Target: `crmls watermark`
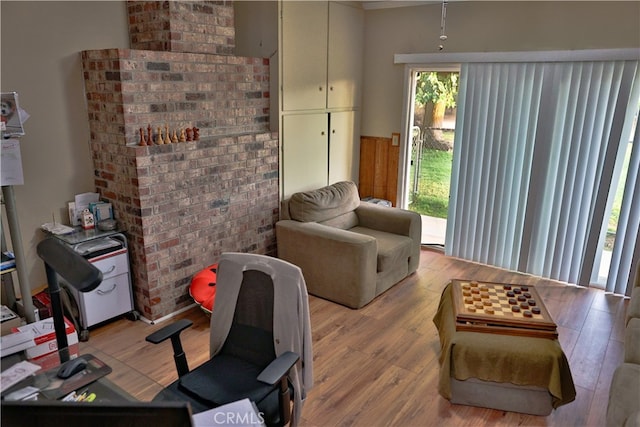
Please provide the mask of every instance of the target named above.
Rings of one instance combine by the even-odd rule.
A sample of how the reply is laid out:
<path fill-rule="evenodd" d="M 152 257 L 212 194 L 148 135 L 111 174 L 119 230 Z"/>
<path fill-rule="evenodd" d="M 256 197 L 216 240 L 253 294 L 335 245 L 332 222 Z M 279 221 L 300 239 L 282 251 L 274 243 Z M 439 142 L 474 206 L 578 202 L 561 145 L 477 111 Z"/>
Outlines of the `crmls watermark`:
<path fill-rule="evenodd" d="M 227 412 L 223 411 L 221 412 L 216 412 L 213 417 L 214 425 L 227 425 L 231 426 L 236 425 L 242 426 L 253 425 L 264 425 L 264 417 L 262 412 L 258 413 L 252 411 L 250 412 L 239 412 L 231 411 Z"/>

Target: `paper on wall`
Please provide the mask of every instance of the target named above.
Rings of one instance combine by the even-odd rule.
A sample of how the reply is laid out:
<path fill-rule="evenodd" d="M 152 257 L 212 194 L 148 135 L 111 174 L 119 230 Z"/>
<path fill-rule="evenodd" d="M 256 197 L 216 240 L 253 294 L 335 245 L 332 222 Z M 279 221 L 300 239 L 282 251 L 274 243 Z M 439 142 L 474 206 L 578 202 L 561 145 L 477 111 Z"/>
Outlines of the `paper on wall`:
<path fill-rule="evenodd" d="M 0 94 L 0 128 L 2 131 L 4 137 L 17 136 L 21 136 L 25 134 L 23 127 L 23 123 L 31 116 L 26 111 L 19 107 L 18 94 L 15 92 L 4 92 Z"/>
<path fill-rule="evenodd" d="M 3 186 L 16 185 L 23 185 L 24 183 L 23 171 L 21 158 L 20 143 L 18 139 L 1 140 L 1 147 L 0 154 L 1 162 L 0 167 L 1 185 Z"/>

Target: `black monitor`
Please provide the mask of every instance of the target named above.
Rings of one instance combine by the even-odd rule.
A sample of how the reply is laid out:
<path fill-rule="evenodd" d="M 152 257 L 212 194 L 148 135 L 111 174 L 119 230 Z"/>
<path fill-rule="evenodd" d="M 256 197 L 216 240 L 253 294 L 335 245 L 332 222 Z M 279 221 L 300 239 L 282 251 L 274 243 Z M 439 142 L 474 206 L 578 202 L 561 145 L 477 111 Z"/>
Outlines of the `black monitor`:
<path fill-rule="evenodd" d="M 0 424 L 4 427 L 33 427 L 37 426 L 58 427 L 138 427 L 189 427 L 193 425 L 190 405 L 186 402 L 73 402 L 51 401 L 3 401 L 0 408 Z"/>

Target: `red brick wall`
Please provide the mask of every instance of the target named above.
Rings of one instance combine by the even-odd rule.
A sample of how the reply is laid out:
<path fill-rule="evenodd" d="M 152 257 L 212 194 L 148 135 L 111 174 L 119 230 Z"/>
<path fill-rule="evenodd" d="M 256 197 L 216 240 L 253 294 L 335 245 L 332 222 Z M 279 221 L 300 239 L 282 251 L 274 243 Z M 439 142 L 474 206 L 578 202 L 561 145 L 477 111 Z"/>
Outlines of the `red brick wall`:
<path fill-rule="evenodd" d="M 235 33 L 233 7 L 232 1 L 128 1 L 129 29 L 131 44 L 131 48 L 136 49 L 164 51 L 218 54 L 233 54 L 235 46 Z"/>
<path fill-rule="evenodd" d="M 229 2 L 128 2 L 134 49 L 111 49 L 84 51 L 82 57 L 97 191 L 114 206 L 114 213 L 129 237 L 136 306 L 147 319 L 155 320 L 194 303 L 187 292 L 192 275 L 215 262 L 222 252 L 230 251 L 275 254 L 275 225 L 279 207 L 278 162 L 278 137 L 269 131 L 269 66 L 267 59 L 222 55 L 233 48 L 233 5 Z M 145 130 L 151 125 L 155 140 L 158 127 L 169 127 L 171 132 L 194 127 L 200 128 L 200 140 L 139 147 L 141 127 Z M 211 37 L 197 38 L 198 31 L 209 32 Z"/>
<path fill-rule="evenodd" d="M 216 261 L 222 252 L 233 251 L 267 254 L 275 254 L 275 240 L 274 225 L 278 218 L 278 136 L 267 132 L 223 137 L 214 137 L 192 142 L 140 147 L 98 142 L 92 144 L 97 189 L 104 198 L 112 202 L 119 221 L 127 231 L 130 246 L 136 305 L 146 318 L 156 319 L 176 311 L 193 303 L 188 294 L 188 287 L 193 274 Z"/>
<path fill-rule="evenodd" d="M 139 129 L 151 125 L 155 135 L 158 127 L 169 126 L 170 130 L 199 127 L 201 137 L 269 131 L 269 59 L 216 55 L 120 49 L 82 51 L 82 57 L 89 114 L 89 123 L 93 141 L 99 139 L 121 144 L 136 145 L 140 142 Z"/>

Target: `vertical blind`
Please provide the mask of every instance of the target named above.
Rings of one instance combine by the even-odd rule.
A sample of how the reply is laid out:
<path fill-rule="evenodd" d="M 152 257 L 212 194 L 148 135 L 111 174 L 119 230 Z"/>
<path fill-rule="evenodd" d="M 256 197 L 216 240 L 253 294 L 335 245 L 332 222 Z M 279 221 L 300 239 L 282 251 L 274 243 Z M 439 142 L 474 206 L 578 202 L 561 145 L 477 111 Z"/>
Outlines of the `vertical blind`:
<path fill-rule="evenodd" d="M 445 250 L 450 255 L 572 283 L 589 284 L 604 235 L 612 202 L 610 188 L 620 170 L 621 154 L 628 143 L 633 115 L 637 115 L 639 90 L 638 61 L 593 61 L 586 62 L 486 63 L 463 64 L 461 68 L 450 199 Z M 637 237 L 638 200 L 629 203 L 626 194 L 619 225 L 629 231 L 617 246 L 626 246 Z M 628 252 L 621 248 L 618 266 L 627 271 Z"/>
<path fill-rule="evenodd" d="M 611 265 L 606 284 L 606 290 L 612 292 L 630 296 L 632 288 L 631 282 L 634 278 L 634 272 L 637 272 L 640 261 L 640 145 L 640 125 L 636 124 L 631 155 L 624 191 L 616 239 L 612 255 Z"/>

